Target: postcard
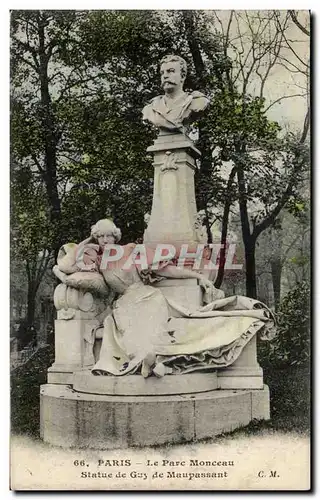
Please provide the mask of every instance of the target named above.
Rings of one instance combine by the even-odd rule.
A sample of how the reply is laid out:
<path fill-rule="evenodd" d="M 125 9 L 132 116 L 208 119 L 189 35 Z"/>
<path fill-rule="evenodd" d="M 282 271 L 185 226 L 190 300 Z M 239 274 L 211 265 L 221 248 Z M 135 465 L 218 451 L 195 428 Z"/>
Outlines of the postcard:
<path fill-rule="evenodd" d="M 10 125 L 11 255 L 10 346 L 11 409 L 11 489 L 16 491 L 79 490 L 309 491 L 311 483 L 310 415 L 310 11 L 297 10 L 12 10 L 10 20 Z"/>

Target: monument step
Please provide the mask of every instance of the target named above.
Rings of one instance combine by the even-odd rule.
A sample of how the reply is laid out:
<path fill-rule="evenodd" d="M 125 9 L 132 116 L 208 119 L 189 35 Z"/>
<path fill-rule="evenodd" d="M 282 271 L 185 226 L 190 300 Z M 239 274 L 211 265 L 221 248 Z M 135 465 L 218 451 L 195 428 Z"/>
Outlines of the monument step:
<path fill-rule="evenodd" d="M 94 394 L 111 395 L 121 395 L 128 396 L 141 395 L 145 396 L 162 395 L 187 394 L 199 393 L 218 389 L 218 380 L 216 372 L 198 373 L 194 373 L 179 375 L 167 375 L 161 378 L 154 376 L 144 378 L 141 374 L 122 376 L 124 377 L 114 376 L 97 376 L 92 374 L 90 370 L 83 370 L 73 373 L 73 388 L 75 391 Z"/>

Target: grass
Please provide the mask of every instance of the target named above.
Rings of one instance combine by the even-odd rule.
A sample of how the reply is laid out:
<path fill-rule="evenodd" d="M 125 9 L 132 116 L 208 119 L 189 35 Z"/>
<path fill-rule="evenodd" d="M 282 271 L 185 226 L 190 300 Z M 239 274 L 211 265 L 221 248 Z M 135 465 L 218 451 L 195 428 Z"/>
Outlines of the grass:
<path fill-rule="evenodd" d="M 274 370 L 271 368 L 264 370 L 264 379 L 270 390 L 271 410 L 271 419 L 272 425 L 275 430 L 284 430 L 288 431 L 309 432 L 310 428 L 310 367 L 305 365 L 303 366 L 291 366 L 286 368 Z"/>
<path fill-rule="evenodd" d="M 309 366 L 289 366 L 281 368 L 264 367 L 264 382 L 269 386 L 270 394 L 270 409 L 271 417 L 269 421 L 252 421 L 249 425 L 244 428 L 235 430 L 232 434 L 236 436 L 237 434 L 242 433 L 253 435 L 260 434 L 264 429 L 273 432 L 279 431 L 286 433 L 294 432 L 299 434 L 308 435 L 310 431 L 310 373 Z"/>
<path fill-rule="evenodd" d="M 271 410 L 271 421 L 254 421 L 241 431 L 250 434 L 260 433 L 264 429 L 286 432 L 295 432 L 307 434 L 310 426 L 310 378 L 308 366 L 291 366 L 280 369 L 270 367 L 264 368 L 264 379 L 270 390 Z M 14 370 L 11 374 L 11 429 L 14 434 L 22 434 L 39 438 L 39 386 L 46 383 L 47 370 L 54 360 L 54 348 L 49 346 L 42 349 L 24 365 Z M 233 434 L 237 433 L 241 430 L 236 430 Z"/>

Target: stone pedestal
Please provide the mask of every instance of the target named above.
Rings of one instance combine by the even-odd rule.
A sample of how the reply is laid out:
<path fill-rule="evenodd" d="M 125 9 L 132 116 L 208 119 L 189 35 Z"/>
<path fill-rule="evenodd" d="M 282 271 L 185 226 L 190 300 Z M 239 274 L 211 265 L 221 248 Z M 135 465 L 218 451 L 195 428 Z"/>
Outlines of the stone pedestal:
<path fill-rule="evenodd" d="M 263 371 L 257 360 L 257 355 L 256 336 L 254 336 L 245 347 L 237 360 L 228 368 L 223 368 L 218 371 L 218 384 L 220 389 L 262 389 L 264 385 L 263 382 Z"/>
<path fill-rule="evenodd" d="M 194 394 L 143 396 L 114 396 L 90 394 L 77 392 L 66 385 L 48 384 L 40 387 L 41 436 L 44 441 L 56 446 L 69 447 L 108 449 L 190 442 L 208 438 L 227 432 L 248 424 L 254 419 L 269 419 L 269 392 L 266 386 L 261 390 L 217 390 Z"/>
<path fill-rule="evenodd" d="M 169 243 L 175 245 L 177 249 L 183 244 L 189 244 L 191 248 L 197 245 L 198 239 L 196 232 L 195 223 L 197 212 L 196 208 L 194 184 L 194 174 L 196 167 L 196 159 L 200 157 L 200 153 L 189 138 L 181 133 L 169 133 L 158 136 L 153 145 L 146 150 L 154 154 L 154 186 L 152 210 L 149 223 L 144 235 L 144 242 L 151 247 L 159 243 Z"/>

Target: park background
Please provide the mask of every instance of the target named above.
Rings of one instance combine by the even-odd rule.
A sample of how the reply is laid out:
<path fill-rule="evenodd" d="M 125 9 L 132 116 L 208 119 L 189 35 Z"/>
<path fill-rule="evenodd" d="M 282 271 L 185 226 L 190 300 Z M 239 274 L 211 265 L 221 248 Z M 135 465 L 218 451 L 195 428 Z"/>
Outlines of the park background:
<path fill-rule="evenodd" d="M 276 312 L 278 323 L 278 336 L 269 344 L 259 343 L 259 359 L 271 392 L 271 422 L 251 424 L 247 430 L 250 434 L 272 429 L 287 432 L 307 433 L 309 428 L 310 303 L 310 21 L 307 11 L 13 11 L 11 15 L 10 158 L 11 172 L 11 315 L 10 334 L 11 356 L 11 423 L 13 432 L 39 437 L 39 385 L 46 382 L 46 370 L 54 360 L 53 337 L 54 308 L 52 299 L 55 282 L 51 270 L 60 245 L 68 241 L 79 241 L 89 234 L 91 224 L 103 216 L 111 217 L 122 230 L 124 243 L 141 239 L 145 227 L 144 216 L 151 210 L 153 169 L 146 151 L 156 134 L 153 129 L 141 121 L 141 108 L 151 98 L 160 93 L 158 63 L 162 56 L 174 52 L 187 60 L 189 70 L 185 88 L 201 90 L 211 97 L 210 111 L 194 128 L 202 158 L 196 177 L 196 194 L 200 220 L 209 242 L 236 242 L 238 261 L 245 263 L 242 273 L 219 269 L 216 284 L 229 294 L 243 294 L 260 299 Z"/>

